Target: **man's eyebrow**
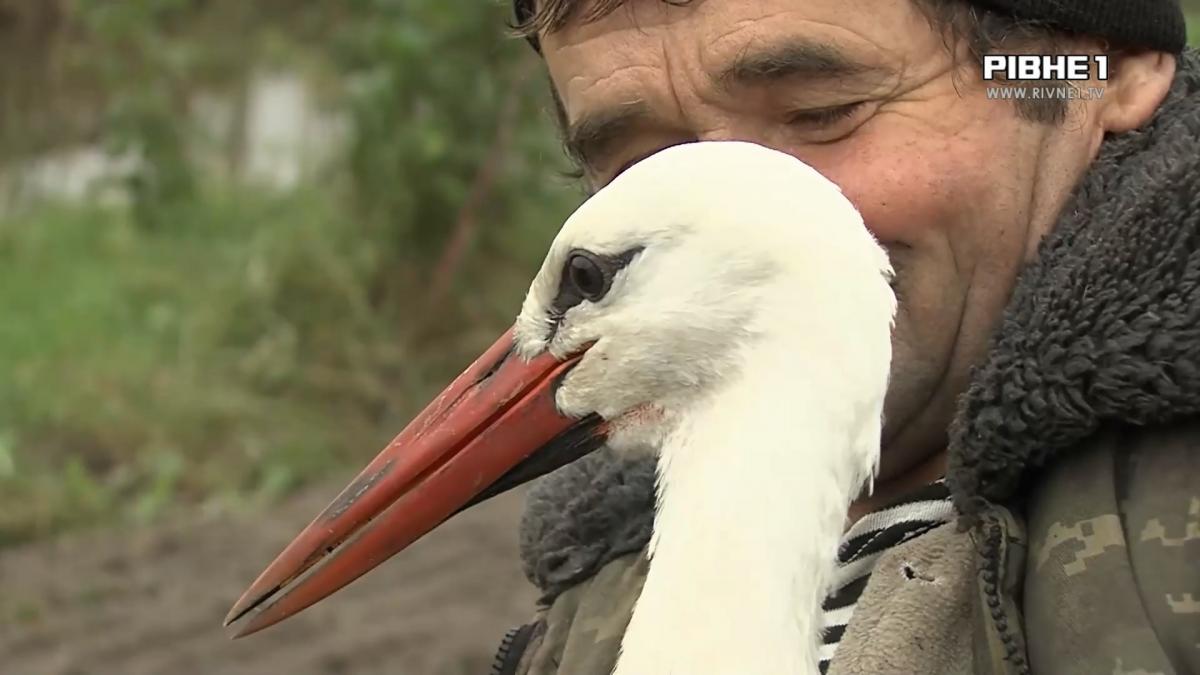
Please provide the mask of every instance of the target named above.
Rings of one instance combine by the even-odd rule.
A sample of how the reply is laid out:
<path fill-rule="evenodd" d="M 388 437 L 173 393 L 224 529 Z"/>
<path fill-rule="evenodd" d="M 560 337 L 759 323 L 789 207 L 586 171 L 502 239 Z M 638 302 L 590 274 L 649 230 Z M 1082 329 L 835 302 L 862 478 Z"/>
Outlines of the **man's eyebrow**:
<path fill-rule="evenodd" d="M 841 78 L 879 72 L 882 68 L 857 61 L 836 46 L 826 43 L 800 39 L 793 39 L 773 46 L 744 51 L 719 73 L 718 81 L 724 88 L 767 83 L 789 78 L 826 79 Z"/>
<path fill-rule="evenodd" d="M 648 105 L 644 101 L 635 101 L 588 113 L 567 127 L 564 144 L 567 152 L 573 160 L 585 166 L 592 165 L 606 154 L 614 144 L 636 127 L 640 126 L 653 117 Z"/>
<path fill-rule="evenodd" d="M 719 73 L 718 82 L 724 88 L 768 83 L 788 78 L 833 79 L 880 72 L 882 68 L 857 61 L 836 46 L 821 42 L 794 38 L 773 46 L 744 52 Z M 587 113 L 574 122 L 566 125 L 564 146 L 571 159 L 584 167 L 597 165 L 630 131 L 654 124 L 655 116 L 645 101 L 633 101 Z M 560 117 L 565 118 L 561 103 L 557 102 Z"/>

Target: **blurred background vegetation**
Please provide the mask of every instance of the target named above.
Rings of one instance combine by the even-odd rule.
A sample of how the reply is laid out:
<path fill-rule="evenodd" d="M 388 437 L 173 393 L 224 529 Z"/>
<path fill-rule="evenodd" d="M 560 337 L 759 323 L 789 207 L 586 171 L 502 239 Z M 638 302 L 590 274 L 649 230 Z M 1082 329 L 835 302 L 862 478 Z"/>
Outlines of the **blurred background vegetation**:
<path fill-rule="evenodd" d="M 544 78 L 530 49 L 504 33 L 508 10 L 502 2 L 447 3 L 440 0 L 0 0 L 0 545 L 99 520 L 146 521 L 178 502 L 221 506 L 276 498 L 324 471 L 360 463 L 381 447 L 425 401 L 509 323 L 556 227 L 582 196 L 570 183 L 546 105 Z"/>
<path fill-rule="evenodd" d="M 325 471 L 361 464 L 510 321 L 557 225 L 582 196 L 561 173 L 567 168 L 550 121 L 542 72 L 532 52 L 504 34 L 508 3 L 488 0 L 454 3 L 437 0 L 0 0 L 0 545 L 98 521 L 145 522 L 177 503 L 223 508 L 275 499 Z M 1200 17 L 1200 1 L 1187 1 L 1193 16 Z"/>

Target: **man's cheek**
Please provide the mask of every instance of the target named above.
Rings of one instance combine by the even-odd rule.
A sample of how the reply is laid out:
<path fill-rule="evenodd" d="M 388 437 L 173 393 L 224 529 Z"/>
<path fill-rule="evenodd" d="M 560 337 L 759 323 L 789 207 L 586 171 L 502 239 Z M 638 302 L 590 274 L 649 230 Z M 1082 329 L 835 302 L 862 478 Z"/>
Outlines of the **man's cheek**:
<path fill-rule="evenodd" d="M 930 235 L 947 216 L 944 209 L 934 202 L 935 195 L 922 192 L 922 188 L 915 186 L 907 189 L 903 186 L 876 186 L 875 188 L 857 193 L 846 191 L 847 196 L 860 212 L 867 227 L 879 241 L 893 249 L 912 247 Z"/>
<path fill-rule="evenodd" d="M 830 166 L 823 173 L 839 185 L 846 196 L 861 213 L 867 226 L 880 242 L 913 244 L 946 217 L 945 195 L 952 193 L 950 187 L 933 175 L 931 162 L 919 157 L 906 156 L 896 148 L 896 152 L 884 155 L 870 150 L 860 153 L 853 153 L 856 160 Z"/>

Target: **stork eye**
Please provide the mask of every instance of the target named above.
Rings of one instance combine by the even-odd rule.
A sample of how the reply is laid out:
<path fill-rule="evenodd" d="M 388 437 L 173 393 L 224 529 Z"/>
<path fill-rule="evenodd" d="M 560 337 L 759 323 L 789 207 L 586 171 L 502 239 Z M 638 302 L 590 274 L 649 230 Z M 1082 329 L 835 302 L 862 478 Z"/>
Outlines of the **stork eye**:
<path fill-rule="evenodd" d="M 612 266 L 605 260 L 587 251 L 578 251 L 571 254 L 566 264 L 566 276 L 569 283 L 582 298 L 595 302 L 603 298 L 609 290 L 612 280 L 613 273 Z"/>

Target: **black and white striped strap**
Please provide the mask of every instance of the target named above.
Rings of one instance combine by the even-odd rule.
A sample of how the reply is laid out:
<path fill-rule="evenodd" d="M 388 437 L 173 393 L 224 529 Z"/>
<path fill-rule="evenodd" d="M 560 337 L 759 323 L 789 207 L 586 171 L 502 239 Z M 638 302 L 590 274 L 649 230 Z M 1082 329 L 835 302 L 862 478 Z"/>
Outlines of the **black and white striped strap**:
<path fill-rule="evenodd" d="M 838 563 L 830 593 L 823 606 L 824 643 L 820 651 L 820 672 L 826 672 L 874 567 L 883 552 L 952 520 L 954 513 L 948 490 L 943 481 L 939 480 L 884 508 L 864 516 L 844 534 L 839 550 Z"/>

